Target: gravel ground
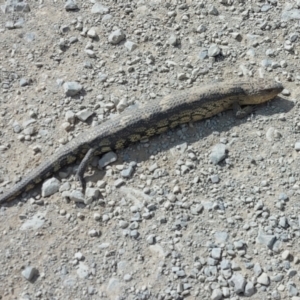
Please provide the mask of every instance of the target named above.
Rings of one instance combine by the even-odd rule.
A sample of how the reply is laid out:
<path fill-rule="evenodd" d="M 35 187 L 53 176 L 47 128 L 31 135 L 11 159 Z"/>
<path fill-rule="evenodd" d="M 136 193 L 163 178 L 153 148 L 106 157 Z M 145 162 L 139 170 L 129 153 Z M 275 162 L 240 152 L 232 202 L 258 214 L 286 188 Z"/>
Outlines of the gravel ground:
<path fill-rule="evenodd" d="M 239 121 L 230 110 L 208 120 L 183 126 L 152 139 L 94 159 L 86 172 L 87 187 L 86 194 L 82 194 L 74 177 L 79 161 L 63 169 L 43 185 L 0 209 L 0 299 L 231 299 L 300 299 L 299 269 L 300 205 L 300 177 L 299 166 L 300 136 L 299 97 L 300 1 L 209 0 L 205 1 L 179 0 L 163 0 L 43 1 L 0 1 L 0 193 L 14 185 L 32 168 L 38 165 L 79 133 L 117 115 L 126 108 L 133 110 L 142 104 L 172 93 L 218 80 L 246 80 L 250 78 L 272 78 L 283 83 L 285 89 L 276 99 L 256 107 L 252 115 Z"/>

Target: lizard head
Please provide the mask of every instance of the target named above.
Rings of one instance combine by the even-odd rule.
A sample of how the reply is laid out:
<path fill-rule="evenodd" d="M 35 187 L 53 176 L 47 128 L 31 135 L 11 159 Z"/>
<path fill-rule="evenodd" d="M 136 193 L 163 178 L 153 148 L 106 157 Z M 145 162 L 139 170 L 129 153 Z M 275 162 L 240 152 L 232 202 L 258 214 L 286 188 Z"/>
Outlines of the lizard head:
<path fill-rule="evenodd" d="M 243 92 L 244 96 L 242 96 L 239 100 L 239 104 L 242 105 L 251 105 L 263 103 L 272 99 L 276 97 L 283 89 L 283 85 L 280 83 L 273 80 L 269 80 L 261 79 L 262 80 L 258 80 L 246 82 L 239 87 L 243 89 Z"/>

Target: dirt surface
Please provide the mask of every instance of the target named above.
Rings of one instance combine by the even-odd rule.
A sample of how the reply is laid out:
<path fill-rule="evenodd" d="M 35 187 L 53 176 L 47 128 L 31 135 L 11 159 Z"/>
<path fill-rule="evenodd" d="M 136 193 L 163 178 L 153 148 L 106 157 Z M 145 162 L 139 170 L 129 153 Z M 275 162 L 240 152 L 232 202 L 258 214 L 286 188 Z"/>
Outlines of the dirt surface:
<path fill-rule="evenodd" d="M 131 109 L 133 114 L 135 107 L 178 91 L 220 80 L 242 81 L 251 78 L 270 78 L 282 82 L 285 89 L 276 99 L 254 108 L 253 114 L 241 120 L 236 119 L 232 110 L 222 113 L 208 120 L 182 126 L 150 140 L 141 142 L 107 156 L 95 158 L 86 172 L 87 190 L 85 196 L 81 192 L 74 177 L 80 160 L 52 176 L 54 192 L 43 198 L 44 186 L 39 185 L 33 190 L 0 209 L 0 295 L 1 299 L 241 299 L 300 299 L 299 284 L 300 191 L 299 154 L 300 147 L 299 84 L 300 1 L 207 0 L 91 1 L 0 1 L 0 193 L 6 191 L 60 147 L 87 129 L 117 115 L 125 109 Z"/>

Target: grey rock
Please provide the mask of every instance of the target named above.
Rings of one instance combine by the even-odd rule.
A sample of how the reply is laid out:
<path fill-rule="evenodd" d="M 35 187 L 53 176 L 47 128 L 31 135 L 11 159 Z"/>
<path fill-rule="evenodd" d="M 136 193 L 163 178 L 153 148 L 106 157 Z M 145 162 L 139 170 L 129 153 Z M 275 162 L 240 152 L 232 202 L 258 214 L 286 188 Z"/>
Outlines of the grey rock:
<path fill-rule="evenodd" d="M 98 167 L 101 169 L 108 165 L 109 164 L 110 164 L 116 161 L 117 160 L 117 156 L 116 153 L 112 152 L 108 152 L 104 154 L 101 158 L 100 160 L 99 158 Z"/>
<path fill-rule="evenodd" d="M 222 260 L 220 264 L 220 266 L 222 270 L 226 270 L 231 269 L 231 262 L 228 260 Z"/>
<path fill-rule="evenodd" d="M 261 275 L 262 271 L 262 269 L 259 263 L 255 263 L 254 268 L 253 269 L 254 273 L 257 277 Z"/>
<path fill-rule="evenodd" d="M 125 178 L 127 178 L 131 177 L 134 171 L 134 168 L 131 166 L 129 166 L 129 167 L 121 171 L 121 176 Z"/>
<path fill-rule="evenodd" d="M 69 196 L 72 201 L 80 203 L 84 203 L 85 202 L 85 198 L 84 194 L 80 191 L 76 190 L 73 190 L 70 194 Z"/>
<path fill-rule="evenodd" d="M 133 277 L 129 274 L 125 274 L 123 278 L 125 282 L 126 281 L 127 282 L 131 280 L 132 278 Z"/>
<path fill-rule="evenodd" d="M 227 242 L 227 241 L 229 237 L 228 233 L 227 232 L 223 232 L 217 231 L 214 236 L 215 236 L 215 242 L 218 243 L 223 243 Z"/>
<path fill-rule="evenodd" d="M 80 121 L 85 122 L 94 114 L 93 112 L 87 109 L 84 109 L 76 113 L 76 116 Z"/>
<path fill-rule="evenodd" d="M 116 294 L 114 293 L 118 293 L 118 292 L 121 288 L 121 283 L 119 279 L 115 278 L 110 278 L 108 282 L 107 288 L 107 292 L 110 294 L 111 293 Z"/>
<path fill-rule="evenodd" d="M 30 12 L 30 7 L 28 3 L 24 1 L 7 0 L 5 4 L 0 6 L 1 10 L 6 14 L 11 13 L 23 13 Z"/>
<path fill-rule="evenodd" d="M 261 62 L 261 66 L 265 68 L 270 67 L 271 67 L 272 63 L 272 60 L 268 59 L 263 59 Z"/>
<path fill-rule="evenodd" d="M 100 72 L 99 71 L 98 76 L 100 82 L 105 82 L 107 80 L 108 76 L 106 73 Z"/>
<path fill-rule="evenodd" d="M 265 286 L 268 286 L 270 284 L 270 280 L 268 275 L 266 273 L 262 273 L 257 279 L 257 282 Z"/>
<path fill-rule="evenodd" d="M 176 35 L 174 34 L 173 34 L 169 37 L 168 42 L 168 44 L 174 46 L 176 46 L 178 43 L 178 39 Z"/>
<path fill-rule="evenodd" d="M 213 174 L 215 175 L 210 176 L 210 180 L 211 178 L 212 183 L 219 183 L 220 179 L 218 174 Z"/>
<path fill-rule="evenodd" d="M 210 57 L 214 57 L 220 54 L 221 50 L 217 44 L 213 44 L 209 47 L 208 52 L 208 56 Z"/>
<path fill-rule="evenodd" d="M 49 196 L 59 191 L 60 183 L 61 182 L 57 179 L 53 177 L 45 181 L 42 186 L 42 196 L 45 197 Z"/>
<path fill-rule="evenodd" d="M 298 9 L 291 9 L 289 10 L 283 10 L 281 16 L 281 21 L 285 22 L 293 20 L 300 20 L 300 10 Z"/>
<path fill-rule="evenodd" d="M 290 278 L 295 276 L 297 274 L 297 270 L 293 269 L 289 269 L 287 273 L 288 277 L 290 277 Z"/>
<path fill-rule="evenodd" d="M 77 5 L 75 0 L 67 0 L 64 7 L 66 11 L 78 10 L 76 9 L 78 9 L 78 5 Z"/>
<path fill-rule="evenodd" d="M 137 44 L 131 41 L 127 40 L 124 45 L 126 49 L 130 52 L 133 52 L 138 46 Z"/>
<path fill-rule="evenodd" d="M 201 24 L 201 26 L 200 24 L 196 30 L 198 33 L 202 33 L 206 31 L 207 31 L 207 27 L 203 24 Z"/>
<path fill-rule="evenodd" d="M 295 284 L 296 283 L 290 282 L 288 282 L 287 287 L 288 294 L 290 297 L 297 296 L 299 292 Z"/>
<path fill-rule="evenodd" d="M 199 54 L 200 55 L 198 55 L 200 60 L 204 60 L 204 59 L 208 58 L 208 50 L 206 49 L 202 49 Z"/>
<path fill-rule="evenodd" d="M 227 150 L 225 145 L 223 144 L 216 144 L 212 149 L 212 151 L 210 155 L 210 161 L 215 165 L 222 161 L 222 160 L 226 158 L 227 154 Z"/>
<path fill-rule="evenodd" d="M 296 151 L 300 151 L 300 142 L 296 142 L 294 147 Z"/>
<path fill-rule="evenodd" d="M 64 93 L 65 91 L 66 96 L 73 96 L 79 93 L 82 89 L 82 85 L 77 82 L 65 82 L 63 85 Z"/>
<path fill-rule="evenodd" d="M 93 5 L 93 6 L 91 10 L 91 13 L 96 14 L 102 14 L 100 15 L 108 14 L 110 10 L 109 7 L 103 5 L 97 2 Z"/>
<path fill-rule="evenodd" d="M 212 5 L 210 7 L 209 5 L 208 12 L 210 15 L 218 16 L 219 14 L 219 13 L 216 7 Z"/>
<path fill-rule="evenodd" d="M 267 12 L 268 11 L 273 7 L 269 4 L 264 4 L 263 6 L 262 4 L 261 11 L 262 12 Z"/>
<path fill-rule="evenodd" d="M 281 296 L 279 292 L 277 290 L 273 290 L 275 291 L 272 291 L 271 295 L 272 299 L 277 300 L 281 300 Z"/>
<path fill-rule="evenodd" d="M 244 290 L 246 285 L 246 281 L 242 274 L 238 273 L 237 273 L 232 276 L 232 277 L 229 281 L 229 282 L 234 288 L 234 290 L 237 294 L 244 293 Z"/>
<path fill-rule="evenodd" d="M 38 275 L 38 270 L 36 268 L 29 266 L 28 266 L 22 271 L 22 275 L 26 280 L 31 281 L 34 277 L 34 276 Z"/>
<path fill-rule="evenodd" d="M 244 295 L 247 297 L 251 297 L 256 291 L 254 284 L 251 281 L 247 282 L 247 283 L 245 287 Z"/>
<path fill-rule="evenodd" d="M 84 279 L 88 278 L 89 274 L 89 268 L 85 263 L 81 262 L 79 262 L 79 265 L 77 270 L 77 274 L 79 278 Z"/>
<path fill-rule="evenodd" d="M 222 249 L 220 248 L 213 248 L 211 252 L 212 259 L 213 258 L 219 260 L 221 257 L 222 253 Z"/>
<path fill-rule="evenodd" d="M 95 237 L 100 236 L 100 232 L 98 230 L 92 229 L 88 231 L 88 235 L 91 237 Z"/>
<path fill-rule="evenodd" d="M 85 192 L 85 196 L 88 198 L 98 199 L 100 195 L 100 191 L 96 188 L 93 188 L 87 187 Z"/>
<path fill-rule="evenodd" d="M 116 30 L 109 35 L 108 40 L 110 43 L 115 45 L 119 43 L 125 39 L 126 37 L 125 33 L 120 29 L 118 29 Z"/>
<path fill-rule="evenodd" d="M 29 80 L 25 78 L 21 78 L 20 81 L 20 86 L 23 87 L 29 85 Z"/>
<path fill-rule="evenodd" d="M 275 282 L 279 282 L 283 280 L 284 276 L 284 275 L 280 273 L 281 274 L 279 274 L 272 276 L 271 276 L 270 280 Z"/>
<path fill-rule="evenodd" d="M 156 238 L 154 234 L 152 234 L 148 236 L 146 240 L 147 240 L 147 243 L 151 245 L 155 244 L 156 240 Z"/>
<path fill-rule="evenodd" d="M 272 249 L 273 246 L 276 241 L 276 237 L 275 235 L 271 235 L 265 234 L 262 232 L 260 230 L 256 239 L 256 242 L 267 246 L 270 249 Z"/>
<path fill-rule="evenodd" d="M 223 294 L 221 289 L 214 289 L 212 293 L 211 298 L 213 300 L 219 300 L 223 298 Z"/>

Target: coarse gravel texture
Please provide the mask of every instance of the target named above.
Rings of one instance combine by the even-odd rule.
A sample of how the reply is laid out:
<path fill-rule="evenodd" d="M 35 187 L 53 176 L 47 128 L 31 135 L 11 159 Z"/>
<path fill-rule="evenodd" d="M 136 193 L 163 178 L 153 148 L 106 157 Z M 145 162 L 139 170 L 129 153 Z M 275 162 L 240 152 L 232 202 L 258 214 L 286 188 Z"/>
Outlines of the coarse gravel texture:
<path fill-rule="evenodd" d="M 117 115 L 126 108 L 133 110 L 142 104 L 178 91 L 220 80 L 240 81 L 250 78 L 272 78 L 283 83 L 285 89 L 277 98 L 266 104 L 257 106 L 251 115 L 241 120 L 235 118 L 232 111 L 222 113 L 208 120 L 186 125 L 120 151 L 95 158 L 86 172 L 87 190 L 83 196 L 74 177 L 80 161 L 63 169 L 31 192 L 0 208 L 0 299 L 231 299 L 300 299 L 299 269 L 300 201 L 300 116 L 299 96 L 300 1 L 206 0 L 161 0 L 45 1 L 0 0 L 0 193 L 8 189 L 57 149 L 87 129 Z"/>

